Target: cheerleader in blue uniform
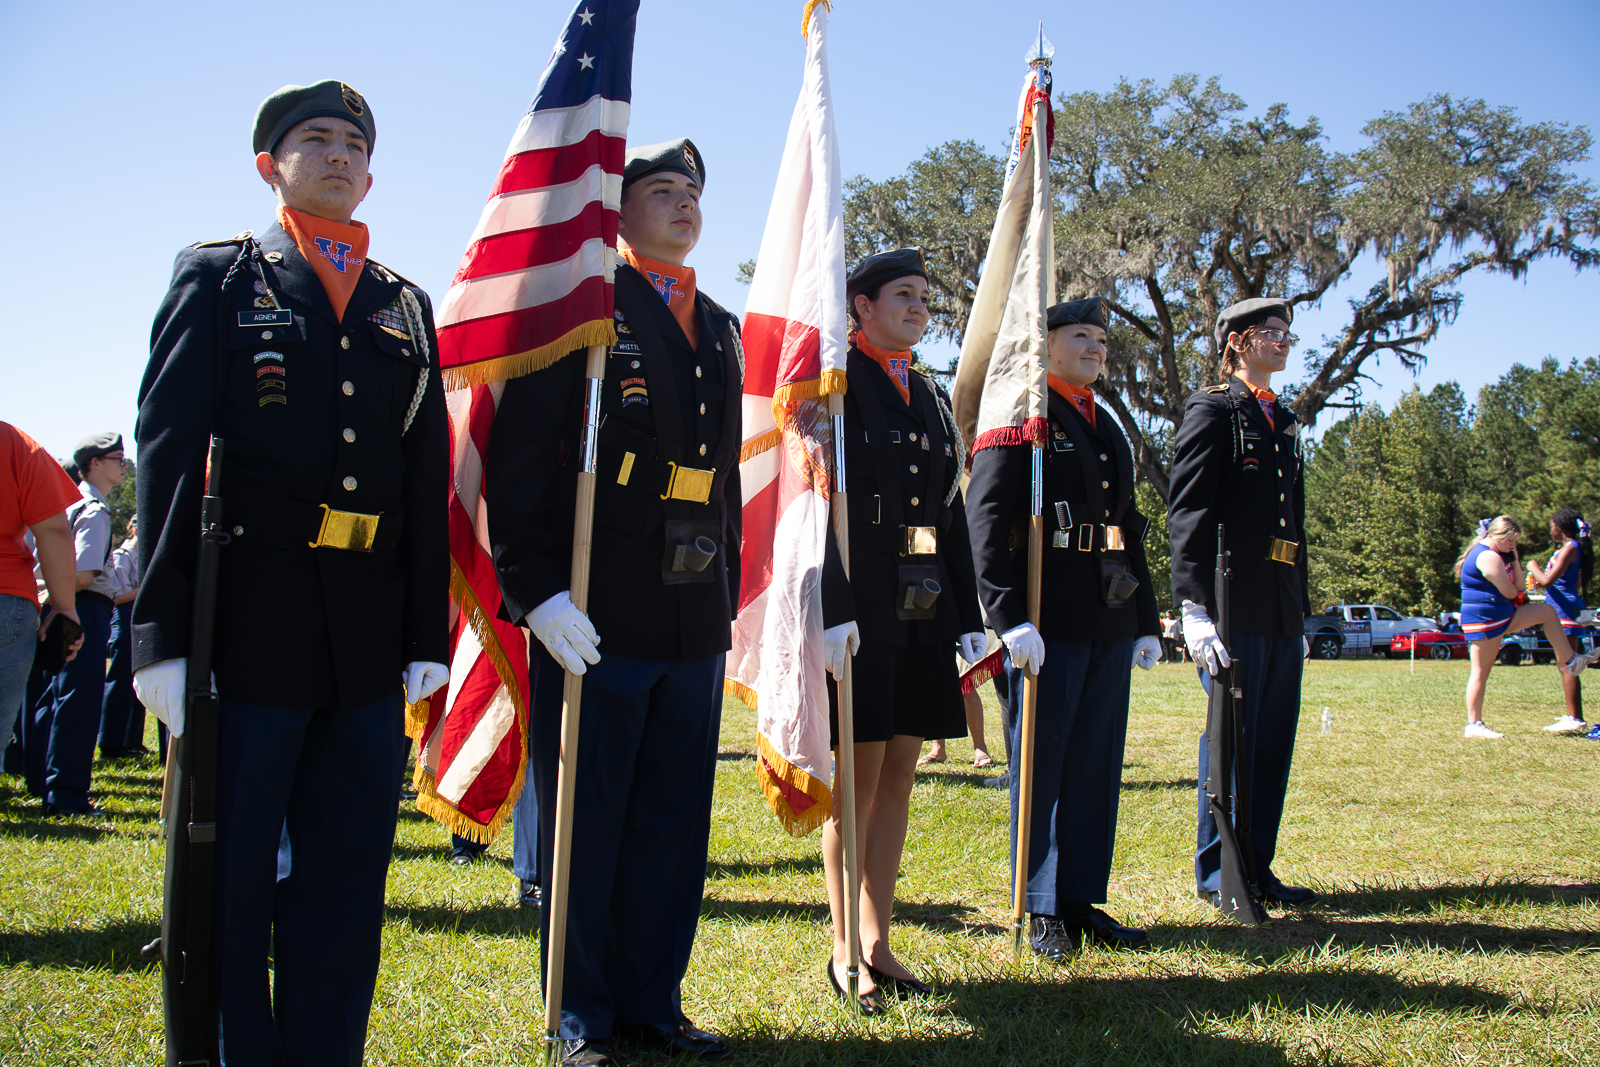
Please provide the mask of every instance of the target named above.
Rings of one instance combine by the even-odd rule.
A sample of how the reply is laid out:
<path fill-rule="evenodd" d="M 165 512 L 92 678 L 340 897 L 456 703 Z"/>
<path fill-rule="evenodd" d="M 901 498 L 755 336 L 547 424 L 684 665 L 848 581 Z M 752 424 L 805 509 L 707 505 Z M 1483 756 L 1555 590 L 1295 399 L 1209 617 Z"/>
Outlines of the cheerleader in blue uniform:
<path fill-rule="evenodd" d="M 1525 577 L 1516 549 L 1521 527 L 1508 515 L 1481 521 L 1479 534 L 1468 546 L 1455 568 L 1461 582 L 1461 621 L 1471 655 L 1471 671 L 1466 691 L 1468 718 L 1465 737 L 1491 739 L 1504 736 L 1490 729 L 1481 716 L 1487 681 L 1505 633 L 1541 625 L 1566 674 L 1575 676 L 1588 666 L 1593 655 L 1576 654 L 1563 629 L 1556 608 L 1550 603 L 1532 603 L 1523 589 Z"/>
<path fill-rule="evenodd" d="M 1556 551 L 1543 569 L 1536 561 L 1529 561 L 1529 590 L 1543 589 L 1547 603 L 1556 607 L 1562 627 L 1569 637 L 1575 637 L 1585 630 L 1578 621 L 1586 606 L 1582 597 L 1592 579 L 1592 543 L 1590 527 L 1577 509 L 1569 507 L 1558 510 L 1550 519 L 1549 529 Z M 1574 675 L 1563 673 L 1562 677 L 1567 707 L 1566 715 L 1544 729 L 1557 734 L 1582 734 L 1590 731 L 1583 714 L 1580 680 Z M 1599 727 L 1590 736 L 1600 740 Z"/>

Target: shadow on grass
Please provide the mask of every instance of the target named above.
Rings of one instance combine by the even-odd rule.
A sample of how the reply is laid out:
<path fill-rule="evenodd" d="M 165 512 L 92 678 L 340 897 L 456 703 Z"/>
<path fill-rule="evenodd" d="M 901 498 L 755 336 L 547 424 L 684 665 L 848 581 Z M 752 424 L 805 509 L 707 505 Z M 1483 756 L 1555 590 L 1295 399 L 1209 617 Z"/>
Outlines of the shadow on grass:
<path fill-rule="evenodd" d="M 831 923 L 827 904 L 774 900 L 759 901 L 707 898 L 702 902 L 702 919 L 725 919 L 749 923 L 778 921 Z M 972 918 L 980 913 L 978 908 L 962 903 L 926 902 L 896 900 L 894 907 L 894 922 L 914 924 L 934 932 L 997 936 L 1005 931 L 999 926 Z"/>
<path fill-rule="evenodd" d="M 122 921 L 99 927 L 78 927 L 21 931 L 0 931 L 0 965 L 8 967 L 23 965 L 42 968 L 102 969 L 116 973 L 145 970 L 159 966 L 159 960 L 145 960 L 139 953 L 140 948 L 159 935 L 159 923 L 155 921 Z"/>
<path fill-rule="evenodd" d="M 1147 791 L 1174 790 L 1193 791 L 1197 789 L 1199 784 L 1197 778 L 1178 778 L 1167 780 L 1124 780 L 1121 784 L 1121 789 L 1125 791 Z"/>
<path fill-rule="evenodd" d="M 520 908 L 509 896 L 506 905 L 482 905 L 471 908 L 444 906 L 386 904 L 386 920 L 404 922 L 421 934 L 476 934 L 507 937 L 524 935 L 537 939 L 540 926 L 540 913 L 537 909 Z"/>
<path fill-rule="evenodd" d="M 815 874 L 823 870 L 823 862 L 820 856 L 789 858 L 760 863 L 740 861 L 730 862 L 709 861 L 707 865 L 707 879 L 730 878 L 758 876 L 776 876 L 798 874 Z"/>
<path fill-rule="evenodd" d="M 754 761 L 757 754 L 753 751 L 730 749 L 724 749 L 719 751 L 716 757 L 718 762 Z"/>

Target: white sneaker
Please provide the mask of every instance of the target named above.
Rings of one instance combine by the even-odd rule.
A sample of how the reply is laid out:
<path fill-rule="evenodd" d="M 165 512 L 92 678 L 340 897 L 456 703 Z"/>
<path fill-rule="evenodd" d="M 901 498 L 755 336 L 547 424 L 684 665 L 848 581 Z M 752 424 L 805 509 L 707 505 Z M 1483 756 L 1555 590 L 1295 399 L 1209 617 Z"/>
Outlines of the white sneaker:
<path fill-rule="evenodd" d="M 1498 739 L 1505 736 L 1489 728 L 1486 723 L 1481 721 L 1471 722 L 1466 725 L 1463 736 L 1470 738 L 1489 739 Z"/>
<path fill-rule="evenodd" d="M 1590 727 L 1586 721 L 1567 715 L 1559 719 L 1552 724 L 1543 728 L 1545 731 L 1557 734 L 1573 734 L 1586 733 Z"/>

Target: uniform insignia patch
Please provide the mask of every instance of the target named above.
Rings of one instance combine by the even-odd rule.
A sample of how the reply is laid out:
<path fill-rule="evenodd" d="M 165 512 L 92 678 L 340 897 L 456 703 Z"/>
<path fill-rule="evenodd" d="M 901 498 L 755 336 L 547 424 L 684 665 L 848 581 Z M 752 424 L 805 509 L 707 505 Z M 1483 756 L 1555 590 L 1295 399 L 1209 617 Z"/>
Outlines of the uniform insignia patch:
<path fill-rule="evenodd" d="M 931 447 L 927 436 L 923 435 L 921 442 L 921 446 L 924 451 L 931 451 Z M 946 455 L 950 454 L 948 445 L 946 447 Z"/>
<path fill-rule="evenodd" d="M 269 309 L 275 306 L 272 298 L 265 296 L 258 296 L 254 298 L 254 305 L 256 308 Z"/>
<path fill-rule="evenodd" d="M 400 304 L 398 299 L 389 305 L 380 309 L 369 316 L 369 321 L 378 326 L 386 332 L 400 339 L 409 339 L 409 333 Z"/>
<path fill-rule="evenodd" d="M 691 173 L 697 173 L 693 151 L 686 145 L 683 150 L 683 157 L 685 164 Z"/>
<path fill-rule="evenodd" d="M 648 392 L 646 379 L 635 377 L 622 380 L 621 384 L 623 405 L 638 404 L 648 405 Z"/>
<path fill-rule="evenodd" d="M 255 292 L 260 295 L 266 295 L 268 291 L 264 281 L 260 279 L 256 279 L 253 283 L 253 287 Z"/>
<path fill-rule="evenodd" d="M 946 443 L 944 446 L 944 451 L 947 458 L 953 458 L 952 444 Z"/>
<path fill-rule="evenodd" d="M 1260 461 L 1253 457 L 1243 459 L 1242 468 L 1244 472 L 1259 472 L 1260 465 Z"/>
<path fill-rule="evenodd" d="M 258 363 L 264 360 L 275 360 L 282 361 L 284 357 L 281 353 L 275 351 L 267 350 L 255 354 L 252 358 L 253 362 Z"/>
<path fill-rule="evenodd" d="M 293 315 L 291 311 L 285 309 L 271 310 L 242 311 L 238 313 L 238 325 L 242 327 L 263 326 L 293 326 Z"/>

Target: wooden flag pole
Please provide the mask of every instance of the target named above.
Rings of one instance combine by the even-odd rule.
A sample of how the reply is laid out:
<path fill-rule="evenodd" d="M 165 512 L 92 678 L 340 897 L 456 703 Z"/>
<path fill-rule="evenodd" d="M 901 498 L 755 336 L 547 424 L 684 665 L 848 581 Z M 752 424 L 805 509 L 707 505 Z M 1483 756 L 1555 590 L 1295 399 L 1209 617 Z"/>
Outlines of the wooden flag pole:
<path fill-rule="evenodd" d="M 1033 795 L 1033 760 L 1038 690 L 1037 681 L 1038 664 L 1022 672 L 1022 718 L 1014 773 L 1019 774 L 1016 846 L 1013 876 L 1013 930 L 1015 955 L 1020 959 L 1027 943 L 1027 890 L 1031 836 L 1031 814 Z M 1040 627 L 1043 547 L 1043 441 L 1034 443 L 1031 455 L 1031 477 L 1027 589 L 1028 619 L 1037 631 Z M 1033 102 L 1032 143 L 1036 196 L 1039 190 L 1049 191 L 1048 150 L 1048 99 Z M 1041 345 L 1048 350 L 1048 328 L 1043 324 L 1053 276 L 1052 256 L 1048 254 L 1040 268 L 1044 273 L 1040 307 Z"/>
<path fill-rule="evenodd" d="M 575 778 L 574 766 L 578 749 L 582 675 L 569 672 L 565 675 L 553 852 L 553 866 L 547 928 L 545 999 L 545 1028 L 551 1064 L 558 1064 L 562 1056 L 559 1034 L 567 931 L 568 891 L 572 849 L 572 830 Z M 579 611 L 587 614 L 597 460 L 597 444 L 601 391 L 607 345 L 597 345 L 587 348 L 585 418 L 581 442 L 572 551 L 570 599 Z"/>
<path fill-rule="evenodd" d="M 845 934 L 847 945 L 847 991 L 851 1004 L 859 1004 L 860 950 L 860 872 L 857 845 L 857 825 L 853 715 L 853 658 L 847 647 L 842 678 L 837 685 L 839 755 L 835 778 L 835 796 L 839 806 L 844 870 L 843 903 Z M 835 392 L 828 397 L 834 442 L 834 484 L 831 510 L 835 536 L 847 581 L 850 571 L 847 483 L 845 476 L 843 394 Z"/>

